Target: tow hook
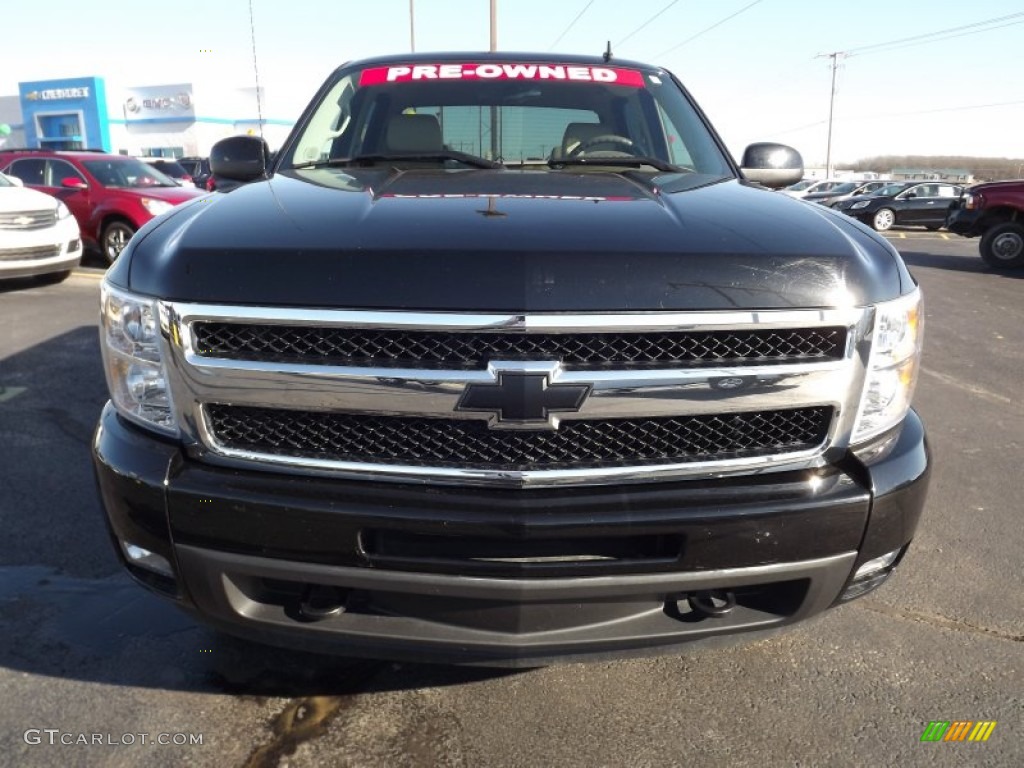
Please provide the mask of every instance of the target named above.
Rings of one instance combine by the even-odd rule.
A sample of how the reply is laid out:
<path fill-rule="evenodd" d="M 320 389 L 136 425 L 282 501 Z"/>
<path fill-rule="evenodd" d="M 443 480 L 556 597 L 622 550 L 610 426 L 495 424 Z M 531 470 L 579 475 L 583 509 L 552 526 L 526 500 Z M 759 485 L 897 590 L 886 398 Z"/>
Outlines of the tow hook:
<path fill-rule="evenodd" d="M 311 584 L 305 589 L 299 604 L 299 616 L 308 621 L 319 621 L 344 613 L 348 591 L 330 586 Z"/>
<path fill-rule="evenodd" d="M 710 590 L 691 594 L 687 598 L 689 605 L 694 612 L 710 617 L 722 617 L 729 613 L 736 605 L 735 595 L 732 591 Z"/>

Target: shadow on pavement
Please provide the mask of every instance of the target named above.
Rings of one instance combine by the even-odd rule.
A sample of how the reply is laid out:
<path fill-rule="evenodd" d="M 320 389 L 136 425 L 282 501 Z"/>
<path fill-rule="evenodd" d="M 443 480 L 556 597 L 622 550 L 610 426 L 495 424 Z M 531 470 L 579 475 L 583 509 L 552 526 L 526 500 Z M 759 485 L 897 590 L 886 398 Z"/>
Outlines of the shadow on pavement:
<path fill-rule="evenodd" d="M 222 636 L 201 625 L 164 600 L 136 585 L 123 571 L 114 553 L 93 479 L 90 453 L 91 435 L 106 395 L 96 328 L 84 325 L 0 361 L 0 386 L 14 395 L 0 401 L 0 525 L 4 531 L 0 544 L 0 667 L 23 673 L 118 686 L 262 696 L 339 696 L 365 691 L 447 686 L 512 674 L 511 670 L 477 669 L 356 660 L 280 650 Z"/>
<path fill-rule="evenodd" d="M 921 267 L 973 273 L 986 273 L 995 277 L 1016 278 L 1024 278 L 1024 269 L 998 271 L 991 268 L 976 255 L 937 254 L 908 249 L 898 248 L 904 260 L 909 267 Z"/>

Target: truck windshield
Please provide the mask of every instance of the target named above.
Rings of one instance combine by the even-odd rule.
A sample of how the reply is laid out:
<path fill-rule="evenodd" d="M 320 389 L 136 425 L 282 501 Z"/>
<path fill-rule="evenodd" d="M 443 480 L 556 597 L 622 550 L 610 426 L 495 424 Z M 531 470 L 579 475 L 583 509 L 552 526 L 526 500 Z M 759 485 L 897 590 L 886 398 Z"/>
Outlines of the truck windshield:
<path fill-rule="evenodd" d="M 449 62 L 360 68 L 342 71 L 287 146 L 281 168 L 371 163 L 399 159 L 458 168 L 538 165 L 575 169 L 587 165 L 609 165 L 659 171 L 671 170 L 720 176 L 732 176 L 730 165 L 699 114 L 676 83 L 665 73 L 612 66 L 589 66 L 552 63 Z"/>

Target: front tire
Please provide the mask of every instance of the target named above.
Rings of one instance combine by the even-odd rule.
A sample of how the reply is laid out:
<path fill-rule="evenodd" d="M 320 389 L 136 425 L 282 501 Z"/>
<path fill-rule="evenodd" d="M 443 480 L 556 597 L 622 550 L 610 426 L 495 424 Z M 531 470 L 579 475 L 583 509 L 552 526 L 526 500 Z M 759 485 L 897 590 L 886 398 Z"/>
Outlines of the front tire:
<path fill-rule="evenodd" d="M 101 250 L 104 257 L 110 264 L 114 263 L 135 232 L 135 228 L 125 221 L 113 221 L 104 228 L 101 238 Z"/>
<path fill-rule="evenodd" d="M 876 212 L 872 220 L 872 226 L 877 231 L 888 231 L 895 223 L 895 214 L 893 210 L 888 208 L 883 208 Z"/>
<path fill-rule="evenodd" d="M 979 247 L 981 258 L 991 267 L 998 269 L 1015 269 L 1024 267 L 1024 227 L 1016 223 L 1008 222 L 992 227 L 986 231 L 980 240 Z"/>

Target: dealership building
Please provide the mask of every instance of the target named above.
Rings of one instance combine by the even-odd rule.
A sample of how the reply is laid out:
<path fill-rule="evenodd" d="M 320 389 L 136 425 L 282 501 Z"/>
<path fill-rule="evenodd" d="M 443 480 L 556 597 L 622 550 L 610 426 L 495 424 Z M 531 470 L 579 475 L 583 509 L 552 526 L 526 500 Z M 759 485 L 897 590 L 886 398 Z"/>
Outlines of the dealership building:
<path fill-rule="evenodd" d="M 264 135 L 273 150 L 280 146 L 294 121 L 265 115 L 261 118 L 255 88 L 228 88 L 190 83 L 179 83 L 119 88 L 110 88 L 102 77 L 77 77 L 65 79 L 21 82 L 17 97 L 0 97 L 0 124 L 9 126 L 0 141 L 8 147 L 66 149 L 101 149 L 109 152 L 142 156 L 207 156 L 213 143 L 224 137 L 241 134 Z"/>

